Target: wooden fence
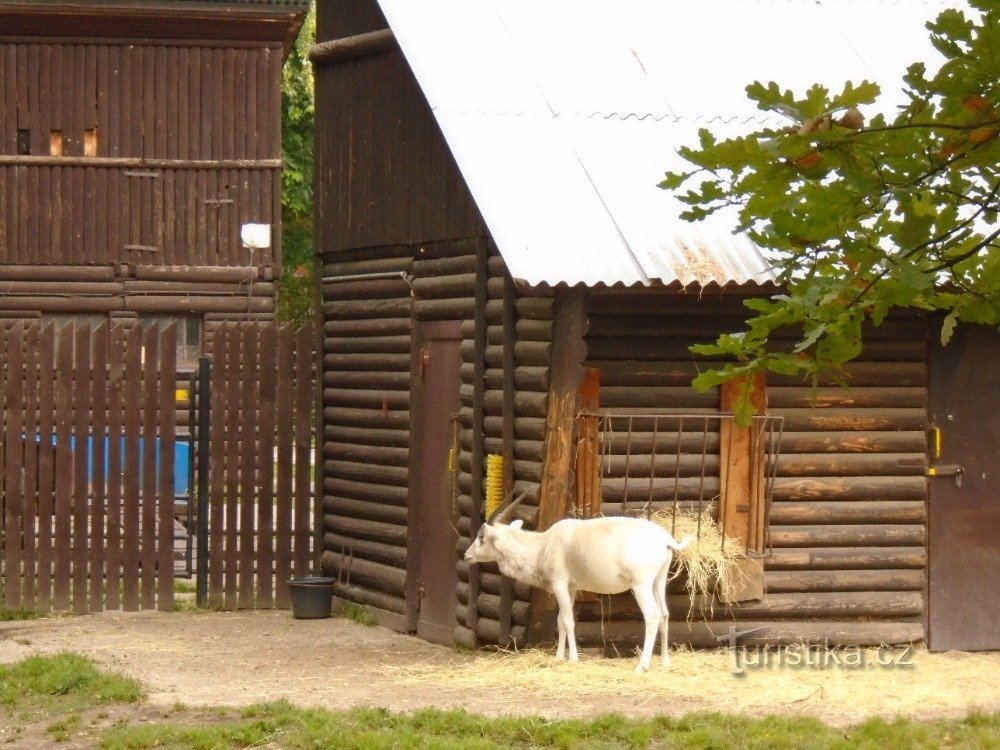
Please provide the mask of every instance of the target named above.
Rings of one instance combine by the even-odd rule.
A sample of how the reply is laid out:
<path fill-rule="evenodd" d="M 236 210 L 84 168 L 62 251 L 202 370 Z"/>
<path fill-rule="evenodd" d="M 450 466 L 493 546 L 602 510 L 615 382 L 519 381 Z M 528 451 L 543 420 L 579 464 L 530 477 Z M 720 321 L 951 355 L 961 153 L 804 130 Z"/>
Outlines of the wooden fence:
<path fill-rule="evenodd" d="M 173 544 L 175 385 L 176 354 L 175 329 L 133 325 L 61 326 L 33 321 L 9 323 L 0 330 L 0 395 L 2 399 L 2 521 L 3 607 L 47 612 L 52 609 L 88 613 L 107 608 L 172 610 L 173 606 Z"/>
<path fill-rule="evenodd" d="M 288 608 L 289 604 L 288 579 L 308 574 L 314 570 L 315 481 L 313 445 L 317 368 L 313 328 L 251 323 L 226 323 L 217 330 L 213 339 L 211 379 L 211 422 L 208 524 L 208 606 L 220 608 Z"/>

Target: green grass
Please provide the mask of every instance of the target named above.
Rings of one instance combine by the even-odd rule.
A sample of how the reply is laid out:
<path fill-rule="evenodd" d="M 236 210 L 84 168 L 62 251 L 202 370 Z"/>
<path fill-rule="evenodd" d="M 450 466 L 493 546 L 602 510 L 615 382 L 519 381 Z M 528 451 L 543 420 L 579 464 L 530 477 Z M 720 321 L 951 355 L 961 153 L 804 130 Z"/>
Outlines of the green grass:
<path fill-rule="evenodd" d="M 366 626 L 373 626 L 377 624 L 376 618 L 366 609 L 361 605 L 351 602 L 344 602 L 339 612 L 340 616 Z"/>
<path fill-rule="evenodd" d="M 0 621 L 15 621 L 35 619 L 43 617 L 42 614 L 36 612 L 25 610 L 10 610 L 0 607 Z"/>
<path fill-rule="evenodd" d="M 286 748 L 431 748 L 443 750 L 485 750 L 489 748 L 578 748 L 583 749 L 626 748 L 828 748 L 838 750 L 852 748 L 894 749 L 954 747 L 967 748 L 1000 748 L 1000 714 L 974 714 L 964 719 L 928 722 L 873 720 L 845 731 L 834 729 L 814 719 L 768 717 L 760 719 L 714 713 L 692 714 L 682 718 L 628 719 L 618 716 L 606 716 L 587 721 L 531 718 L 488 718 L 457 711 L 422 710 L 411 714 L 395 714 L 378 708 L 336 712 L 299 709 L 282 702 L 255 706 L 241 711 L 224 712 L 213 718 L 113 726 L 103 734 L 100 746 L 109 750 L 138 750 L 142 748 L 234 748 L 271 745 Z"/>
<path fill-rule="evenodd" d="M 174 592 L 182 594 L 194 594 L 197 590 L 196 581 L 178 578 L 174 578 Z"/>
<path fill-rule="evenodd" d="M 144 690 L 138 682 L 128 677 L 100 670 L 92 660 L 70 652 L 61 652 L 51 656 L 32 656 L 12 665 L 0 665 L 0 707 L 15 707 L 19 710 L 28 709 L 47 709 L 54 706 L 61 712 L 78 708 L 91 708 L 106 704 L 139 702 L 144 696 Z"/>

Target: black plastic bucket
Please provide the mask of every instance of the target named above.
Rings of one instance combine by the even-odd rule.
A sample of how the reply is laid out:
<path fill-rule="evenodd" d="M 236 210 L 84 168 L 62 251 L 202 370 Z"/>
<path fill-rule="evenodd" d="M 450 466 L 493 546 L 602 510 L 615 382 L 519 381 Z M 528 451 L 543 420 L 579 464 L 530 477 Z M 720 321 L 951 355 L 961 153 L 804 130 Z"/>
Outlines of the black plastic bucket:
<path fill-rule="evenodd" d="M 311 576 L 299 579 L 293 579 L 289 581 L 289 587 L 292 606 L 292 614 L 295 619 L 314 619 L 329 618 L 331 614 L 334 579 L 328 577 Z"/>

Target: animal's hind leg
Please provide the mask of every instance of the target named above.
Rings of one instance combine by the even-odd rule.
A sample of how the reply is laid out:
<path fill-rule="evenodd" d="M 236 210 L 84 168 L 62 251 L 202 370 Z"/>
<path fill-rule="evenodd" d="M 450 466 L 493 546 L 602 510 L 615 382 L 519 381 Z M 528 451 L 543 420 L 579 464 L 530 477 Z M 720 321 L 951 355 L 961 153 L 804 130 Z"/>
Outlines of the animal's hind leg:
<path fill-rule="evenodd" d="M 659 615 L 659 626 L 662 666 L 669 666 L 670 660 L 668 645 L 669 613 L 667 603 L 666 591 L 669 575 L 669 563 L 663 567 L 658 575 L 654 584 L 653 591 Z"/>
<path fill-rule="evenodd" d="M 559 639 L 556 656 L 558 659 L 562 659 L 565 653 L 564 648 L 568 642 L 569 654 L 569 660 L 578 661 L 577 646 L 575 636 L 573 605 L 576 592 L 570 592 L 568 588 L 556 586 L 554 592 L 559 608 L 557 620 Z"/>
<path fill-rule="evenodd" d="M 645 638 L 642 653 L 636 671 L 640 672 L 649 668 L 658 625 L 661 619 L 658 605 L 651 586 L 648 582 L 631 588 L 643 615 L 645 626 Z"/>

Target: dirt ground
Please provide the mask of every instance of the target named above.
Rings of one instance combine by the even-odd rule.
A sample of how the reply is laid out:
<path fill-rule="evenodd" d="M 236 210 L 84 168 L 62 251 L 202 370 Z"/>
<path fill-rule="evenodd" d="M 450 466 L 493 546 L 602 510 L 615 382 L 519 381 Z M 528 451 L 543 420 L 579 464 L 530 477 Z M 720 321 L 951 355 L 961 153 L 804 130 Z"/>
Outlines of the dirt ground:
<path fill-rule="evenodd" d="M 892 653 L 879 664 L 877 651 L 838 655 L 840 661 L 788 666 L 761 659 L 743 663 L 743 675 L 734 675 L 731 653 L 674 651 L 672 667 L 635 675 L 633 659 L 606 659 L 586 655 L 579 664 L 555 663 L 550 652 L 474 654 L 455 651 L 377 627 L 367 627 L 345 619 L 295 620 L 286 612 L 258 611 L 229 613 L 120 613 L 0 623 L 0 662 L 13 662 L 31 654 L 68 650 L 91 656 L 102 664 L 140 679 L 149 688 L 152 705 L 239 705 L 285 699 L 297 705 L 336 709 L 365 705 L 407 711 L 422 707 L 457 708 L 488 714 L 516 714 L 558 717 L 590 717 L 611 711 L 633 716 L 706 710 L 810 714 L 836 725 L 852 724 L 874 715 L 931 717 L 964 715 L 969 709 L 1000 710 L 1000 654 L 930 654 L 920 649 Z"/>

